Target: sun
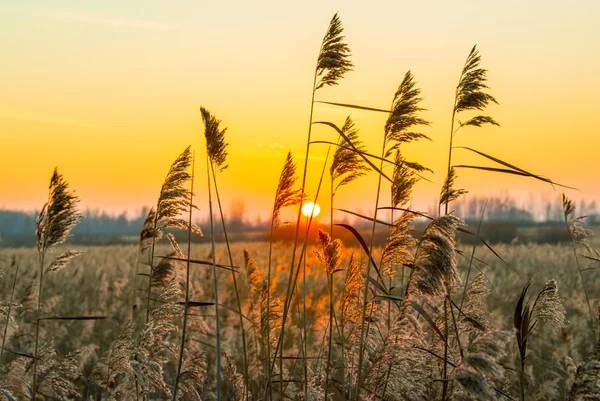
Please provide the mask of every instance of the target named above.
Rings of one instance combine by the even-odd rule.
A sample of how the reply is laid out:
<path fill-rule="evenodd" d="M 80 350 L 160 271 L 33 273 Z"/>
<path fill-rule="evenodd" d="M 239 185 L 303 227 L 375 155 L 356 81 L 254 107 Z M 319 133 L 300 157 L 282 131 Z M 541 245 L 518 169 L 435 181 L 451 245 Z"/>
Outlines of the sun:
<path fill-rule="evenodd" d="M 302 208 L 302 212 L 304 216 L 309 217 L 310 217 L 312 213 L 312 217 L 317 217 L 320 213 L 320 206 L 317 204 L 313 202 L 308 202 L 304 204 Z"/>

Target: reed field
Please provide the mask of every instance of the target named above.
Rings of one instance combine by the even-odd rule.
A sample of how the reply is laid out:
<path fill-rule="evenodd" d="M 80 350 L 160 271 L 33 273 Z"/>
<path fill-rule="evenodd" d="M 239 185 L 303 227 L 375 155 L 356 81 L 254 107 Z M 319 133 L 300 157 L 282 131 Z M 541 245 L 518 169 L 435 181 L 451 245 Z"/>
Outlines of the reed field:
<path fill-rule="evenodd" d="M 284 160 L 269 215 L 269 241 L 230 242 L 219 186 L 227 177 L 228 151 L 226 124 L 204 107 L 200 109 L 207 149 L 184 149 L 165 170 L 165 179 L 140 231 L 139 246 L 70 246 L 68 236 L 82 217 L 76 190 L 56 168 L 50 179 L 47 202 L 41 208 L 32 237 L 38 239 L 36 248 L 5 248 L 0 251 L 2 344 L 0 359 L 0 400 L 399 400 L 421 401 L 518 400 L 523 401 L 600 400 L 598 254 L 591 232 L 569 198 L 563 194 L 564 229 L 570 242 L 562 244 L 493 244 L 480 234 L 485 221 L 467 226 L 452 207 L 469 189 L 456 188 L 456 177 L 466 168 L 542 182 L 560 191 L 570 187 L 504 161 L 504 157 L 461 146 L 484 161 L 479 165 L 463 165 L 453 159 L 453 138 L 460 131 L 462 145 L 482 125 L 500 126 L 486 108 L 497 101 L 487 83 L 487 71 L 477 46 L 469 50 L 456 89 L 450 119 L 447 138 L 429 138 L 420 131 L 431 123 L 421 116 L 427 102 L 410 70 L 392 92 L 391 107 L 382 109 L 353 104 L 317 101 L 315 96 L 322 87 L 338 85 L 353 68 L 349 44 L 345 42 L 341 20 L 336 13 L 329 24 L 320 47 L 315 68 L 305 154 L 298 166 L 291 153 Z M 420 140 L 449 140 L 447 169 L 441 186 L 437 213 L 425 213 L 411 208 L 413 186 L 432 172 L 417 160 L 406 160 L 403 147 Z M 313 121 L 313 109 L 319 104 L 388 116 L 380 134 L 381 149 L 367 149 L 350 115 L 343 121 Z M 359 179 L 377 179 L 370 216 L 344 208 L 334 194 Z M 318 184 L 307 182 L 307 167 L 313 145 L 330 147 Z M 306 204 L 326 197 L 330 198 L 329 225 L 317 227 Z M 197 197 L 209 198 L 209 222 L 198 227 Z M 331 139 L 315 141 L 310 132 L 315 124 L 330 129 Z M 369 223 L 370 230 L 358 229 L 342 217 Z M 293 238 L 279 241 L 277 235 L 284 225 Z M 196 181 L 198 170 L 207 170 L 208 182 Z M 285 223 L 284 209 L 298 217 Z M 425 228 L 416 235 L 413 227 L 417 222 Z M 471 239 L 468 243 L 456 241 L 457 234 Z M 318 186 L 310 199 L 306 187 Z M 214 240 L 217 227 L 224 241 Z M 374 239 L 384 233 L 385 242 Z M 199 245 L 200 235 L 209 240 Z"/>

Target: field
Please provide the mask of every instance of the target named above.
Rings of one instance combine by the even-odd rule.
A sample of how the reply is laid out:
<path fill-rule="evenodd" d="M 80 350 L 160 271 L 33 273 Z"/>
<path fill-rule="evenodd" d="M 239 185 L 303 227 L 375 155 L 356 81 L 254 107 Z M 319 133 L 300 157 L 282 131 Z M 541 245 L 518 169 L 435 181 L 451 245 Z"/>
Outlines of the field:
<path fill-rule="evenodd" d="M 491 292 L 487 298 L 490 327 L 512 331 L 514 311 L 522 286 L 530 280 L 532 289 L 539 291 L 549 279 L 556 279 L 566 308 L 568 324 L 562 329 L 542 328 L 531 337 L 530 363 L 527 367 L 527 375 L 536 379 L 529 382 L 527 391 L 531 400 L 563 400 L 569 389 L 575 373 L 575 366 L 587 356 L 594 341 L 588 329 L 588 316 L 572 250 L 567 246 L 541 245 L 500 245 L 493 247 L 506 262 L 506 266 L 485 248 L 477 247 L 476 257 L 482 260 L 476 263 L 486 274 Z M 76 387 L 86 399 L 98 399 L 102 393 L 93 378 L 101 358 L 108 353 L 118 334 L 132 317 L 140 319 L 141 308 L 131 308 L 138 248 L 134 246 L 111 246 L 107 247 L 82 247 L 83 254 L 73 260 L 69 268 L 53 276 L 45 283 L 43 313 L 59 316 L 105 316 L 106 320 L 76 321 L 46 321 L 42 326 L 40 335 L 48 341 L 53 341 L 58 353 L 64 355 L 73 350 L 81 350 L 77 363 L 82 374 L 75 379 Z M 5 249 L 2 253 L 6 274 L 1 281 L 3 294 L 10 294 L 15 266 L 19 265 L 19 277 L 13 300 L 24 306 L 12 314 L 16 324 L 9 326 L 6 350 L 23 350 L 31 337 L 34 312 L 30 285 L 35 285 L 38 254 L 36 249 Z M 327 274 L 310 250 L 306 269 L 309 369 L 316 374 L 323 373 L 328 318 Z M 214 356 L 214 310 L 208 307 L 197 307 L 191 320 L 189 336 L 199 343 L 208 357 L 204 382 L 200 388 L 201 399 L 214 399 L 214 367 L 210 361 Z M 223 308 L 221 331 L 223 351 L 233 359 L 238 367 L 243 365 L 242 348 L 237 315 Z M 214 299 L 210 266 L 196 266 L 193 270 L 190 300 L 209 301 Z M 243 251 L 247 249 L 264 275 L 268 261 L 268 243 L 232 243 L 234 266 L 245 266 Z M 276 273 L 272 285 L 274 295 L 283 297 L 289 266 L 290 244 L 277 244 L 274 263 Z M 298 338 L 302 330 L 302 317 L 294 305 L 290 318 L 290 338 L 284 349 L 285 357 L 297 357 L 300 352 Z M 286 364 L 286 394 L 291 395 L 301 390 L 302 364 L 290 359 Z M 219 279 L 222 304 L 234 309 L 235 299 L 231 292 L 232 283 L 229 274 L 221 271 Z M 238 278 L 246 315 L 251 316 L 246 270 L 241 268 Z M 166 383 L 173 383 L 176 359 L 172 354 L 163 365 Z M 515 338 L 507 343 L 508 351 L 504 361 L 509 367 L 518 361 Z M 209 260 L 212 248 L 207 244 L 193 247 L 192 258 Z M 506 394 L 517 393 L 518 375 L 508 370 Z M 340 310 L 344 271 L 334 289 L 336 302 L 335 309 Z M 234 389 L 228 379 L 224 385 L 223 399 L 233 399 Z M 361 254 L 360 248 L 345 248 L 342 266 L 347 266 L 349 253 Z M 176 345 L 181 335 L 175 330 L 166 336 L 165 340 Z M 460 258 L 458 268 L 464 278 L 468 266 L 468 258 Z M 228 257 L 225 246 L 219 243 L 217 250 L 217 260 Z M 597 272 L 590 270 L 585 277 L 589 282 L 598 282 Z M 177 274 L 181 281 L 185 281 L 185 268 L 180 265 Z M 597 286 L 590 286 L 592 299 L 598 299 Z M 5 351 L 4 363 L 15 359 L 15 355 Z M 137 288 L 144 287 L 144 278 L 138 278 Z M 15 264 L 11 269 L 7 265 L 14 255 Z M 158 253 L 169 252 L 168 247 L 160 247 Z M 334 359 L 338 369 L 341 362 L 338 355 Z M 462 246 L 468 255 L 472 246 Z M 143 297 L 136 297 L 137 305 L 143 302 Z M 303 292 L 304 286 L 300 282 L 298 289 Z M 398 272 L 394 284 L 401 277 Z M 57 255 L 65 249 L 56 249 Z"/>

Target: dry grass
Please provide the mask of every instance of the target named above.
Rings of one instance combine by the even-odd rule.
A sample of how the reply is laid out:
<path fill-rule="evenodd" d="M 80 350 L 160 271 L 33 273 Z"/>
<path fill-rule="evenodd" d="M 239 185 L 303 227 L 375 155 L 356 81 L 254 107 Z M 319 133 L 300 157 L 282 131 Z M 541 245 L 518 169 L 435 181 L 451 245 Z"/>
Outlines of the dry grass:
<path fill-rule="evenodd" d="M 296 167 L 289 153 L 275 195 L 269 243 L 229 243 L 217 183 L 227 163 L 226 131 L 207 109 L 201 108 L 205 129 L 211 244 L 192 247 L 191 235 L 201 233 L 192 223 L 194 210 L 192 151 L 188 146 L 170 167 L 154 207 L 141 228 L 139 247 L 90 247 L 75 251 L 61 247 L 79 218 L 78 199 L 61 174 L 53 174 L 48 201 L 37 222 L 38 249 L 6 249 L 0 316 L 4 321 L 0 376 L 0 400 L 71 399 L 96 400 L 333 400 L 464 401 L 481 400 L 560 401 L 600 399 L 596 320 L 592 310 L 600 295 L 595 287 L 599 257 L 581 218 L 576 218 L 572 201 L 563 198 L 565 228 L 571 240 L 570 247 L 518 245 L 491 247 L 448 209 L 465 191 L 454 188 L 457 166 L 553 182 L 472 148 L 465 148 L 501 167 L 452 165 L 452 140 L 460 127 L 497 124 L 493 117 L 477 115 L 462 123 L 456 119 L 461 112 L 483 110 L 496 100 L 486 92 L 487 71 L 479 67 L 480 55 L 474 46 L 460 75 L 453 109 L 447 177 L 438 202 L 446 212 L 434 217 L 410 209 L 413 186 L 429 169 L 403 157 L 402 147 L 428 136 L 416 131 L 431 123 L 420 117 L 424 100 L 411 72 L 407 71 L 387 110 L 314 99 L 319 88 L 337 85 L 353 67 L 338 14 L 332 18 L 321 45 L 315 67 L 306 151 L 300 188 L 296 188 Z M 372 223 L 371 237 L 365 238 L 349 224 L 337 224 L 352 234 L 351 240 L 334 238 L 333 210 L 328 234 L 321 230 L 313 250 L 309 237 L 312 218 L 301 224 L 300 203 L 305 198 L 310 147 L 317 142 L 336 146 L 330 171 L 330 197 L 370 170 L 379 173 L 372 217 L 340 209 Z M 387 114 L 379 157 L 367 152 L 350 117 L 341 128 L 329 121 L 312 122 L 312 113 L 317 103 Z M 293 243 L 287 244 L 272 241 L 283 207 L 299 207 Z M 311 141 L 311 125 L 323 124 L 339 135 L 333 141 Z M 226 243 L 217 245 L 214 234 L 213 192 Z M 417 215 L 429 223 L 420 237 L 412 234 L 411 223 Z M 389 231 L 383 249 L 375 246 L 376 228 L 383 226 Z M 170 231 L 186 229 L 188 236 L 185 253 Z M 475 246 L 463 246 L 455 241 L 457 231 L 475 238 Z M 398 212 L 388 223 L 377 219 L 382 208 Z M 326 157 L 315 199 L 319 194 L 328 165 Z M 390 164 L 394 170 L 390 178 L 383 171 Z"/>

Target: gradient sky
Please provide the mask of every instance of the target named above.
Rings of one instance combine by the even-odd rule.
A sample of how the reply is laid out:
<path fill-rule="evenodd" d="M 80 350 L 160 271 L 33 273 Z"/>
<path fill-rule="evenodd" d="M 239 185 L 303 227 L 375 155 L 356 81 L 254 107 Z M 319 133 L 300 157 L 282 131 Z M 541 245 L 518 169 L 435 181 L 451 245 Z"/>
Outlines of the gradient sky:
<path fill-rule="evenodd" d="M 204 142 L 199 106 L 207 107 L 228 127 L 229 167 L 219 178 L 226 208 L 235 201 L 243 201 L 250 215 L 269 214 L 278 177 L 287 151 L 292 150 L 298 165 L 302 166 L 315 60 L 328 21 L 339 10 L 355 68 L 338 86 L 317 91 L 317 99 L 387 108 L 406 70 L 412 70 L 425 98 L 423 116 L 434 123 L 423 131 L 434 140 L 405 147 L 405 154 L 437 172 L 415 188 L 414 205 L 425 211 L 439 195 L 447 160 L 448 136 L 455 86 L 466 56 L 475 43 L 480 48 L 492 93 L 501 103 L 487 110 L 502 126 L 461 130 L 455 140 L 457 145 L 470 146 L 580 190 L 567 192 L 575 198 L 599 199 L 600 103 L 600 2 L 594 0 L 572 3 L 555 1 L 321 2 L 85 1 L 1 2 L 0 16 L 0 208 L 32 210 L 43 204 L 52 170 L 57 164 L 82 199 L 83 207 L 133 211 L 154 202 L 169 165 L 189 143 L 197 150 L 199 171 L 204 168 Z M 522 199 L 539 194 L 554 197 L 559 195 L 547 184 L 490 173 L 461 170 L 458 185 L 476 194 L 499 194 L 503 189 Z M 374 202 L 376 182 L 371 175 L 339 191 L 339 206 L 367 211 Z M 351 113 L 370 151 L 379 152 L 385 116 L 356 110 Z M 310 160 L 308 193 L 314 192 L 327 147 L 318 144 Z M 350 110 L 317 104 L 314 120 L 328 119 L 341 125 Z M 198 205 L 206 211 L 205 174 L 197 175 Z M 453 156 L 456 163 L 487 164 L 458 149 Z M 313 130 L 315 139 L 336 140 L 334 133 L 322 127 Z"/>

